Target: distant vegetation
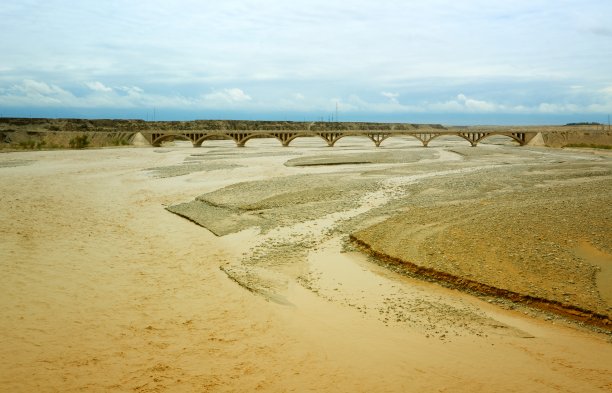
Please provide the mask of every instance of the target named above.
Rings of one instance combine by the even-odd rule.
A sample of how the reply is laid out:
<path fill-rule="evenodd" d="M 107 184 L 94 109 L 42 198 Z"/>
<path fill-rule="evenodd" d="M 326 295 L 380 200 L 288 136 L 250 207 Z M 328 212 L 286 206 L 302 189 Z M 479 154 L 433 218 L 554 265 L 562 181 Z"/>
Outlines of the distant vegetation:
<path fill-rule="evenodd" d="M 46 144 L 46 142 L 44 141 L 38 141 L 30 139 L 27 139 L 29 140 L 19 142 L 19 147 L 23 149 L 30 150 L 38 149 L 39 150 L 43 148 Z"/>
<path fill-rule="evenodd" d="M 591 125 L 603 125 L 602 123 L 596 122 L 578 122 L 574 123 L 567 123 L 566 126 L 574 126 Z"/>
<path fill-rule="evenodd" d="M 80 135 L 82 136 L 77 136 L 71 139 L 70 138 L 69 144 L 70 148 L 78 149 L 82 149 L 87 147 L 89 144 L 89 139 L 87 135 Z"/>

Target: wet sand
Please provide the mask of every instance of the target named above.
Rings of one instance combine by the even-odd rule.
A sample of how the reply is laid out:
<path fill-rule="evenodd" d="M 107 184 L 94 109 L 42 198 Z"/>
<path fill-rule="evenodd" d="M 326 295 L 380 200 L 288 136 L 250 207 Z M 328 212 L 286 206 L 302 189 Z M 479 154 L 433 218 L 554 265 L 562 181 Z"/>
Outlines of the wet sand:
<path fill-rule="evenodd" d="M 197 150 L 182 147 L 12 153 L 0 154 L 0 275 L 2 316 L 0 320 L 0 386 L 2 391 L 262 391 L 484 391 L 609 391 L 612 387 L 612 351 L 609 336 L 563 322 L 535 317 L 521 308 L 511 310 L 482 299 L 384 269 L 346 245 L 346 234 L 384 221 L 379 210 L 401 195 L 389 176 L 411 162 L 386 162 L 363 164 L 286 166 L 287 160 L 328 155 L 331 150 L 309 140 L 284 149 L 272 141 L 253 141 L 242 150 L 226 142 L 215 142 Z M 164 209 L 207 195 L 209 203 L 218 197 L 235 208 L 247 204 L 262 230 L 245 225 L 220 237 Z M 291 186 L 294 175 L 304 179 L 311 189 L 315 173 L 353 190 L 352 178 L 366 179 L 356 193 L 325 194 L 327 199 L 311 197 L 303 210 L 283 216 L 282 225 L 274 224 L 294 195 L 266 195 L 256 181 L 280 180 Z M 387 148 L 402 147 L 419 160 L 462 159 L 442 146 L 424 149 L 399 140 Z M 348 140 L 330 152 L 349 155 L 375 151 L 370 144 Z M 244 194 L 234 202 L 223 197 L 229 185 Z M 377 186 L 381 180 L 390 182 L 386 188 Z M 372 173 L 361 175 L 364 164 Z M 578 151 L 576 157 L 593 155 Z"/>

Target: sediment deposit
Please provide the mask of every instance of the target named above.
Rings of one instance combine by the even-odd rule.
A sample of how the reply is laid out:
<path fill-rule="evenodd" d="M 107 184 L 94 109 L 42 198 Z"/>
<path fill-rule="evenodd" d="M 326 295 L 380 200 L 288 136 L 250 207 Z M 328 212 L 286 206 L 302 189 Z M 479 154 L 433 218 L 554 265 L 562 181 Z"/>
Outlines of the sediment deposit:
<path fill-rule="evenodd" d="M 325 230 L 341 235 L 350 233 L 353 239 L 378 255 L 394 258 L 440 274 L 439 280 L 452 279 L 460 288 L 463 281 L 468 289 L 479 283 L 485 293 L 504 295 L 519 300 L 548 302 L 550 307 L 583 312 L 604 326 L 608 326 L 612 302 L 609 293 L 609 263 L 600 263 L 584 255 L 590 251 L 612 255 L 612 245 L 609 235 L 612 231 L 612 167 L 607 153 L 547 150 L 494 146 L 479 149 L 459 146 L 437 152 L 417 149 L 351 155 L 343 153 L 292 159 L 286 163 L 292 166 L 338 165 L 345 161 L 352 169 L 308 175 L 296 175 L 237 184 L 197 197 L 194 201 L 167 208 L 207 228 L 217 235 L 225 235 L 256 226 L 266 232 L 346 211 L 343 217 L 330 223 Z M 262 261 L 246 258 L 235 274 L 258 283 L 244 283 L 248 288 L 263 285 L 268 292 L 274 284 L 262 284 L 262 279 L 244 267 L 261 264 L 267 267 L 280 265 L 282 271 L 289 263 L 272 255 Z M 289 242 L 289 249 L 303 249 L 303 234 L 299 234 L 299 241 Z M 325 237 L 311 237 L 306 244 L 319 244 Z M 396 164 L 382 170 L 371 167 L 391 162 Z M 368 220 L 386 218 L 381 222 L 367 227 Z"/>
<path fill-rule="evenodd" d="M 273 391 L 441 391 L 609 391 L 612 359 L 609 330 L 603 325 L 576 324 L 561 314 L 542 312 L 491 294 L 481 298 L 439 284 L 438 278 L 400 269 L 403 262 L 609 317 L 612 156 L 607 150 L 519 147 L 494 140 L 473 149 L 453 140 L 439 140 L 426 150 L 413 140 L 398 138 L 378 149 L 361 139 L 346 138 L 331 150 L 321 141 L 305 140 L 283 149 L 276 141 L 256 140 L 240 150 L 230 141 L 211 141 L 196 151 L 189 144 L 145 149 L 134 148 L 0 153 L 0 277 L 2 317 L 0 321 L 0 386 L 9 391 Z M 355 247 L 350 236 L 395 261 L 372 259 Z"/>

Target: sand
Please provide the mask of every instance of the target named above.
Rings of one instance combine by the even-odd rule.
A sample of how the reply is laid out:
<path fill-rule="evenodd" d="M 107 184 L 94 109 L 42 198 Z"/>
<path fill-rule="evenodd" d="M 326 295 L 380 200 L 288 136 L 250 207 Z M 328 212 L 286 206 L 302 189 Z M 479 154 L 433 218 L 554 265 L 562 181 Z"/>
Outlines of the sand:
<path fill-rule="evenodd" d="M 460 391 L 610 391 L 612 387 L 612 349 L 608 335 L 566 323 L 563 319 L 538 317 L 519 307 L 513 310 L 498 305 L 495 299 L 483 299 L 384 269 L 350 247 L 347 234 L 379 224 L 397 210 L 381 212 L 406 196 L 402 190 L 416 178 L 405 179 L 406 165 L 444 158 L 439 169 L 450 174 L 483 166 L 483 162 L 465 162 L 453 143 L 427 149 L 399 140 L 385 148 L 390 151 L 400 147 L 414 157 L 403 162 L 321 165 L 320 156 L 338 153 L 346 155 L 378 152 L 368 144 L 348 138 L 332 150 L 309 140 L 284 149 L 272 141 L 256 141 L 241 150 L 221 141 L 196 150 L 189 147 L 139 148 L 11 153 L 0 154 L 0 307 L 0 391 L 36 391 L 206 391 L 217 392 L 252 391 L 280 392 L 291 391 Z M 257 226 L 243 225 L 221 237 L 165 209 L 194 201 L 220 202 L 216 197 L 237 211 L 259 217 Z M 544 154 L 565 154 L 564 159 L 581 161 L 603 153 L 543 150 Z M 503 146 L 485 146 L 478 151 L 486 162 L 487 152 L 513 159 Z M 289 159 L 315 157 L 317 165 L 284 166 Z M 328 182 L 335 183 L 348 192 L 316 192 Z M 278 192 L 268 192 L 260 181 L 287 185 Z M 429 170 L 414 167 L 409 176 L 426 177 Z M 304 205 L 288 215 L 288 204 Z M 297 203 L 295 193 L 303 194 L 306 203 Z M 239 191 L 243 198 L 224 198 Z"/>

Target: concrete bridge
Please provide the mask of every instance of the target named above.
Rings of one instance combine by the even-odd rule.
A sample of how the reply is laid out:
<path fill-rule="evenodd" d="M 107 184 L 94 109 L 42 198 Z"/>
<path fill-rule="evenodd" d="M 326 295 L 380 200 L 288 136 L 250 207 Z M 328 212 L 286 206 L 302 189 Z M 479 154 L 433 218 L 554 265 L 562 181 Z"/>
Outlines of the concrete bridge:
<path fill-rule="evenodd" d="M 542 138 L 537 142 L 550 147 L 561 147 L 571 145 L 612 146 L 612 132 L 601 124 L 578 124 L 539 126 L 444 126 L 437 124 L 351 122 L 305 122 L 283 121 L 221 120 L 165 121 L 150 122 L 142 120 L 86 119 L 6 118 L 0 116 L 0 147 L 24 148 L 30 145 L 34 148 L 45 146 L 68 149 L 72 140 L 77 137 L 86 138 L 92 147 L 136 144 L 159 146 L 165 141 L 185 140 L 198 147 L 208 140 L 231 139 L 238 146 L 244 146 L 249 140 L 257 138 L 275 138 L 282 146 L 289 146 L 296 138 L 320 138 L 331 147 L 344 137 L 355 136 L 370 139 L 375 146 L 379 146 L 388 139 L 396 137 L 413 137 L 425 147 L 438 138 L 451 136 L 475 146 L 488 137 L 503 136 L 523 146 L 540 134 Z"/>
<path fill-rule="evenodd" d="M 200 147 L 206 140 L 232 139 L 238 147 L 243 147 L 250 140 L 256 138 L 276 138 L 282 146 L 288 146 L 294 140 L 298 138 L 313 137 L 321 138 L 331 147 L 342 138 L 352 136 L 364 137 L 370 139 L 377 148 L 382 142 L 392 137 L 407 136 L 417 138 L 425 148 L 434 139 L 445 136 L 457 136 L 465 140 L 474 146 L 486 138 L 497 135 L 505 136 L 515 141 L 521 146 L 526 144 L 538 133 L 530 132 L 499 130 L 481 130 L 475 131 L 471 130 L 436 128 L 418 127 L 418 129 L 386 130 L 366 130 L 358 129 L 328 130 L 322 131 L 305 129 L 301 130 L 189 130 L 182 131 L 178 130 L 142 131 L 140 132 L 152 146 L 160 146 L 164 141 L 183 140 L 190 141 L 194 147 Z"/>

